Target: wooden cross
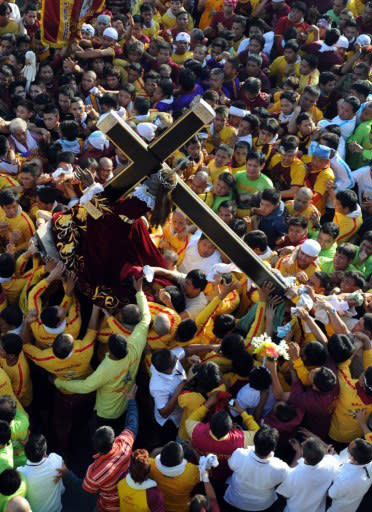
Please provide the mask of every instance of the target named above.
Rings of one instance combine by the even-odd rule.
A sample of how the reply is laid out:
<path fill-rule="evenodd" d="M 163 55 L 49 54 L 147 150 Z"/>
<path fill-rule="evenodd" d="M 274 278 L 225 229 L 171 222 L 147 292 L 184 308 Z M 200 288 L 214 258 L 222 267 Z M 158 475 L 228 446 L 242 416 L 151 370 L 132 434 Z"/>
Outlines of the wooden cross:
<path fill-rule="evenodd" d="M 113 201 L 128 194 L 133 187 L 153 173 L 157 172 L 164 164 L 164 161 L 180 148 L 203 127 L 211 123 L 215 115 L 214 110 L 202 100 L 176 121 L 151 144 L 146 144 L 132 128 L 115 113 L 111 111 L 96 125 L 125 156 L 132 162 L 127 168 L 111 179 L 105 187 L 105 194 L 109 200 Z M 178 178 L 178 182 L 172 193 L 173 202 L 211 241 L 222 252 L 260 287 L 266 280 L 273 283 L 277 293 L 284 294 L 286 287 L 282 281 L 207 205 L 186 185 L 182 179 Z"/>

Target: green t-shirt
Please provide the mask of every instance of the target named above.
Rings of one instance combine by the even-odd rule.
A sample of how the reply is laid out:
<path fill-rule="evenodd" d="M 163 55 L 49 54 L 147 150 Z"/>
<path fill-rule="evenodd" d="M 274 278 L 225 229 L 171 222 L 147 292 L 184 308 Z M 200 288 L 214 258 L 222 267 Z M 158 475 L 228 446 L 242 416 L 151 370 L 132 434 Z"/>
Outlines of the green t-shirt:
<path fill-rule="evenodd" d="M 240 199 L 240 195 L 252 195 L 257 192 L 261 192 L 267 188 L 273 188 L 273 183 L 270 178 L 265 175 L 261 173 L 258 179 L 254 180 L 250 180 L 247 176 L 246 171 L 240 171 L 235 175 L 236 183 L 235 189 Z M 244 208 L 250 205 L 247 205 L 239 199 L 239 206 Z"/>
<path fill-rule="evenodd" d="M 217 213 L 219 206 L 225 201 L 232 200 L 233 196 L 232 193 L 231 193 L 226 196 L 215 196 L 212 206 L 212 210 Z"/>
<path fill-rule="evenodd" d="M 319 266 L 321 267 L 323 263 L 329 260 L 333 260 L 335 254 L 337 249 L 337 243 L 334 243 L 332 246 L 327 249 L 322 249 L 319 254 Z"/>
<path fill-rule="evenodd" d="M 29 430 L 29 420 L 28 416 L 17 408 L 16 415 L 14 419 L 10 424 L 11 430 L 11 438 L 13 446 L 14 463 L 14 467 L 19 467 L 25 465 L 27 461 L 27 458 L 24 452 L 24 443 L 28 436 Z"/>
<path fill-rule="evenodd" d="M 138 292 L 136 295 L 137 303 L 142 315 L 142 319 L 135 327 L 131 335 L 127 338 L 128 348 L 128 354 L 124 359 L 118 360 L 111 359 L 109 353 L 94 372 L 84 380 L 76 380 L 66 381 L 58 378 L 54 381 L 56 386 L 70 392 L 83 394 L 97 391 L 95 408 L 98 416 L 107 419 L 115 419 L 121 416 L 125 412 L 127 405 L 127 394 L 131 389 L 135 380 L 142 354 L 146 344 L 149 324 L 151 320 L 151 315 L 148 306 L 147 300 L 143 292 Z"/>
<path fill-rule="evenodd" d="M 27 490 L 27 486 L 25 477 L 20 472 L 21 482 L 21 483 L 19 487 L 15 493 L 9 496 L 6 496 L 0 493 L 0 512 L 5 512 L 8 502 L 13 498 L 17 496 L 26 497 Z"/>
<path fill-rule="evenodd" d="M 321 271 L 327 273 L 327 274 L 334 273 L 335 271 L 333 260 L 334 259 L 327 259 L 325 258 L 324 260 L 319 262 L 319 264 Z M 346 271 L 356 270 L 356 268 L 351 264 L 350 263 L 346 269 Z"/>
<path fill-rule="evenodd" d="M 14 463 L 13 454 L 13 446 L 11 442 L 10 441 L 7 445 L 0 449 L 0 473 L 4 470 L 9 468 L 13 468 Z"/>
<path fill-rule="evenodd" d="M 368 280 L 372 273 L 372 255 L 371 255 L 362 263 L 358 263 L 359 253 L 360 248 L 358 245 L 357 249 L 357 253 L 355 258 L 353 262 L 353 264 L 357 270 L 363 273 L 364 277 Z"/>
<path fill-rule="evenodd" d="M 338 26 L 339 24 L 340 18 L 334 13 L 333 9 L 329 9 L 326 14 L 330 17 L 331 21 L 335 22 Z"/>

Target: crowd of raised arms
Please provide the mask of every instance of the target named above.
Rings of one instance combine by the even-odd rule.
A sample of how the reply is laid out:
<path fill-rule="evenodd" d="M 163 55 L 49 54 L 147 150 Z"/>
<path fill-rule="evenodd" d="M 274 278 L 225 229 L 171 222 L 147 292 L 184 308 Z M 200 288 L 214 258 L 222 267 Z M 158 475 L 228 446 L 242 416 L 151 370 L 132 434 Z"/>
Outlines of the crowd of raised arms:
<path fill-rule="evenodd" d="M 372 0 L 106 0 L 97 15 L 86 20 L 63 48 L 48 46 L 43 38 L 42 3 L 0 1 L 0 512 L 256 512 L 363 512 L 372 508 Z M 148 145 L 202 99 L 215 110 L 215 119 L 170 156 L 165 162 L 256 255 L 267 269 L 268 279 L 260 286 L 240 269 L 176 207 L 162 223 L 151 221 L 154 198 L 149 187 L 137 187 L 132 197 L 149 210 L 144 216 L 119 215 L 129 241 L 139 232 L 145 241 L 143 249 L 160 255 L 163 266 L 134 266 L 129 274 L 133 299 L 116 307 L 99 302 L 99 293 L 88 292 L 80 275 L 70 270 L 63 256 L 79 247 L 72 231 L 66 229 L 64 243 L 55 240 L 62 260 L 44 253 L 34 236 L 37 229 L 58 219 L 60 231 L 72 211 L 84 230 L 93 224 L 85 207 L 86 181 L 90 176 L 89 200 L 131 163 L 96 126 L 105 114 L 115 111 Z M 274 288 L 272 274 L 282 281 L 288 292 L 283 296 Z M 113 258 L 127 257 L 108 247 Z M 96 248 L 102 242 L 97 231 Z"/>

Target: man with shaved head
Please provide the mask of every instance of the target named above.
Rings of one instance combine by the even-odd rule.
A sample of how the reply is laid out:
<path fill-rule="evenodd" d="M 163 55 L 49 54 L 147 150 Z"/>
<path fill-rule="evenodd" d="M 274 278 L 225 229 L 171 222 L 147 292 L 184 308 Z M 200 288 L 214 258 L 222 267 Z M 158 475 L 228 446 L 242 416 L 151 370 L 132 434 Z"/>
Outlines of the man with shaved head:
<path fill-rule="evenodd" d="M 312 203 L 313 193 L 311 189 L 307 187 L 302 187 L 298 189 L 298 190 L 293 200 L 286 201 L 285 205 L 287 209 L 289 214 L 296 217 L 300 216 L 306 218 L 309 222 L 309 232 L 315 230 L 319 228 L 320 214 L 316 206 Z"/>
<path fill-rule="evenodd" d="M 16 496 L 9 501 L 7 505 L 6 512 L 32 512 L 32 510 L 28 502 L 25 498 L 20 496 Z"/>

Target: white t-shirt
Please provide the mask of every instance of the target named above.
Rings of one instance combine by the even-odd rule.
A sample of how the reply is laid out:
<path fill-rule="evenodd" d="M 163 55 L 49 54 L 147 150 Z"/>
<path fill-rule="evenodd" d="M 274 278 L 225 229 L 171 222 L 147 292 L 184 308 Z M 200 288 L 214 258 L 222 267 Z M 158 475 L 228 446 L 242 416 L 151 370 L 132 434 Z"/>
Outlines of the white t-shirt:
<path fill-rule="evenodd" d="M 17 468 L 25 477 L 27 482 L 27 498 L 33 511 L 42 512 L 61 512 L 62 508 L 61 496 L 65 490 L 62 479 L 55 483 L 54 479 L 57 475 L 57 469 L 62 468 L 63 460 L 61 456 L 52 452 L 49 456 L 36 463 L 28 461 L 25 466 Z"/>
<path fill-rule="evenodd" d="M 211 256 L 205 258 L 200 256 L 198 249 L 198 238 L 192 237 L 186 249 L 185 254 L 183 261 L 179 267 L 179 271 L 186 274 L 192 270 L 198 269 L 202 271 L 206 274 L 208 274 L 208 272 L 213 265 L 222 261 L 220 254 L 216 249 Z"/>
<path fill-rule="evenodd" d="M 235 450 L 232 455 L 228 460 L 229 466 L 233 473 L 224 497 L 227 502 L 237 508 L 244 510 L 265 510 L 271 506 L 276 500 L 277 496 L 275 492 L 275 487 L 283 481 L 289 470 L 288 464 L 273 455 L 266 459 L 262 459 L 257 456 L 254 451 L 254 447 L 250 446 L 245 449 L 241 448 Z"/>
<path fill-rule="evenodd" d="M 238 401 L 242 408 L 248 409 L 248 413 L 252 414 L 254 410 L 258 405 L 260 401 L 260 391 L 257 390 L 251 387 L 249 383 L 240 389 L 236 397 Z M 265 416 L 270 413 L 275 403 L 275 399 L 271 387 L 270 388 L 268 397 L 264 407 L 263 414 Z M 233 415 L 234 415 L 234 411 L 231 411 Z"/>
<path fill-rule="evenodd" d="M 339 467 L 338 460 L 330 455 L 325 455 L 321 461 L 316 465 L 312 466 L 305 464 L 303 457 L 298 461 L 298 465 L 290 471 L 282 484 L 277 488 L 277 492 L 287 498 L 287 504 L 283 512 L 324 512 L 326 505 L 326 497 L 327 491 L 337 474 Z"/>
<path fill-rule="evenodd" d="M 202 291 L 198 296 L 190 298 L 185 295 L 185 299 L 186 305 L 185 311 L 189 314 L 192 319 L 195 319 L 198 314 L 205 308 L 208 303 L 208 301 L 204 293 Z M 177 283 L 181 286 L 182 290 L 186 276 L 186 274 L 179 273 L 179 277 Z"/>
<path fill-rule="evenodd" d="M 372 484 L 372 462 L 365 465 L 356 465 L 346 461 L 340 468 L 339 473 L 328 491 L 329 498 L 332 498 L 332 504 L 327 512 L 356 512 L 364 496 Z M 347 448 L 340 453 L 339 458 L 346 458 L 346 460 L 350 460 Z"/>
<path fill-rule="evenodd" d="M 360 204 L 363 200 L 363 195 L 365 195 L 364 200 L 367 198 L 372 199 L 372 180 L 370 172 L 370 166 L 365 166 L 355 170 L 352 174 L 354 180 L 358 185 L 358 195 Z"/>
<path fill-rule="evenodd" d="M 151 373 L 149 388 L 150 393 L 154 400 L 155 408 L 154 414 L 157 422 L 161 427 L 169 420 L 173 421 L 176 426 L 180 425 L 182 414 L 182 409 L 177 406 L 173 412 L 166 418 L 160 415 L 159 410 L 163 409 L 175 392 L 179 384 L 186 379 L 186 374 L 180 361 L 185 357 L 185 351 L 181 348 L 172 349 L 172 353 L 176 356 L 177 360 L 176 364 L 171 374 L 160 373 L 152 364 L 150 369 Z"/>

